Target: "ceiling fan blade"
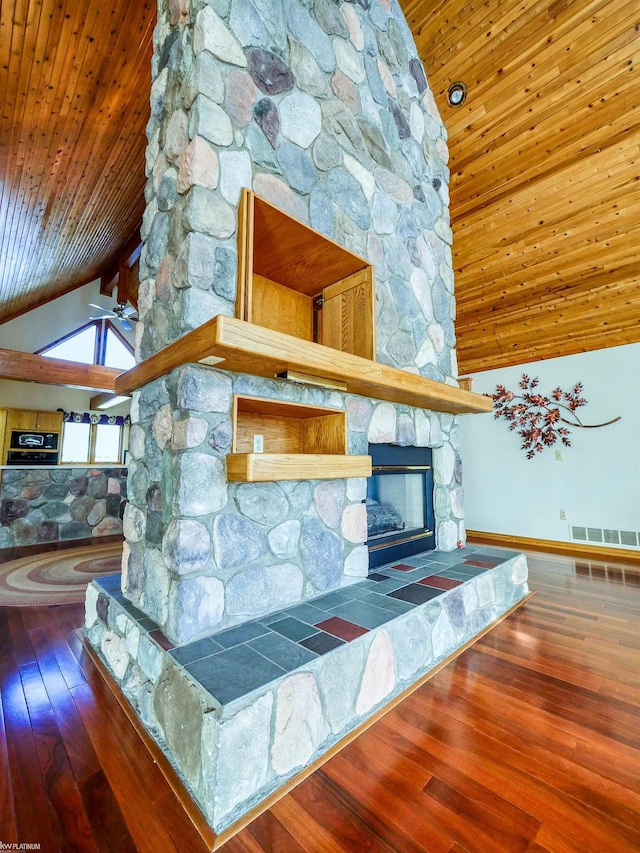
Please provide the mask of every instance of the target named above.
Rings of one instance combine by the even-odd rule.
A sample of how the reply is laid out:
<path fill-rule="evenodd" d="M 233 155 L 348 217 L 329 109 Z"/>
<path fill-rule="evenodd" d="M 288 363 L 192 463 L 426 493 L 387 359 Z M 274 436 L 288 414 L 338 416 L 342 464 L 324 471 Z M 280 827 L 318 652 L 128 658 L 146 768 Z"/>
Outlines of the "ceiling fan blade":
<path fill-rule="evenodd" d="M 89 319 L 92 320 L 96 320 L 111 319 L 116 317 L 116 315 L 112 314 L 102 314 L 104 315 L 94 316 L 90 316 Z"/>
<path fill-rule="evenodd" d="M 134 314 L 138 312 L 136 308 L 132 306 L 127 306 L 123 311 L 124 316 L 129 317 Z"/>
<path fill-rule="evenodd" d="M 122 328 L 128 331 L 132 330 L 133 327 L 131 325 L 126 319 L 120 318 L 120 322 L 122 326 Z"/>

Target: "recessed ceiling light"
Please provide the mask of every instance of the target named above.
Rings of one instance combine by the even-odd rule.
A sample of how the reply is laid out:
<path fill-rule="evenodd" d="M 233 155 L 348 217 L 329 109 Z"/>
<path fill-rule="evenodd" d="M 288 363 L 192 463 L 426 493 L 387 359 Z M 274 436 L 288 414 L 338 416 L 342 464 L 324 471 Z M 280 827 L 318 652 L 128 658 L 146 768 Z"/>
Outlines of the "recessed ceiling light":
<path fill-rule="evenodd" d="M 448 101 L 451 107 L 456 107 L 461 106 L 464 101 L 465 101 L 467 93 L 467 86 L 462 82 L 457 81 L 451 85 L 448 90 Z"/>

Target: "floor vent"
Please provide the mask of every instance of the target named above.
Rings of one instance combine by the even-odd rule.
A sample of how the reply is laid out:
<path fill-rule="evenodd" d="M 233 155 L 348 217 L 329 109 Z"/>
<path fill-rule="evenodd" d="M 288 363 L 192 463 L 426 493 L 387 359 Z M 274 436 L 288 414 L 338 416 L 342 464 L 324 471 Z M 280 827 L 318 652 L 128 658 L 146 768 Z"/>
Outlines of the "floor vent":
<path fill-rule="evenodd" d="M 570 525 L 571 540 L 578 542 L 586 542 L 607 545 L 617 545 L 638 548 L 640 544 L 640 533 L 634 531 L 587 527 Z"/>

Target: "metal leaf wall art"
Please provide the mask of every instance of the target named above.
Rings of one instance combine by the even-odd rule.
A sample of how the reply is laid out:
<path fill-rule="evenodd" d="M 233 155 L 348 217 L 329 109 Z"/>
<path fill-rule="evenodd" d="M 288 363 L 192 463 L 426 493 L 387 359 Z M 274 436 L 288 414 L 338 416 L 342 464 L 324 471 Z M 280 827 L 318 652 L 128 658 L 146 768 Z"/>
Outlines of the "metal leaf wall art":
<path fill-rule="evenodd" d="M 497 385 L 495 393 L 490 395 L 494 402 L 495 419 L 504 418 L 509 424 L 509 429 L 518 433 L 522 439 L 522 449 L 526 451 L 526 456 L 528 460 L 545 449 L 553 446 L 559 441 L 566 447 L 571 446 L 570 437 L 571 428 L 580 428 L 591 429 L 603 427 L 619 421 L 620 417 L 598 424 L 584 424 L 575 412 L 587 404 L 587 400 L 582 396 L 583 384 L 578 382 L 571 391 L 564 391 L 558 386 L 547 397 L 538 390 L 539 380 L 524 373 L 519 383 L 520 393 L 510 391 L 503 385 Z"/>

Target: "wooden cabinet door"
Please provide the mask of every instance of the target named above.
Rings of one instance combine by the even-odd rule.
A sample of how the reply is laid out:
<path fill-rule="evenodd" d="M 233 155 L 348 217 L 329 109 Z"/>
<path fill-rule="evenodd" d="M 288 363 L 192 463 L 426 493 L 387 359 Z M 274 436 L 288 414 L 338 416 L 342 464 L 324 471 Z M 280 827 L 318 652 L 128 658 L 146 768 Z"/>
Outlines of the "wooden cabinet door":
<path fill-rule="evenodd" d="M 327 346 L 375 361 L 375 311 L 372 268 L 367 268 L 353 274 L 342 280 L 325 288 L 322 293 L 324 300 L 321 315 L 321 329 L 319 333 L 319 342 Z"/>
<path fill-rule="evenodd" d="M 23 411 L 13 410 L 8 413 L 7 430 L 57 432 L 61 432 L 62 426 L 62 413 L 58 412 L 44 411 Z"/>
<path fill-rule="evenodd" d="M 62 413 L 58 412 L 37 412 L 37 430 L 40 431 L 60 433 L 62 429 Z"/>
<path fill-rule="evenodd" d="M 19 411 L 15 410 L 9 412 L 7 427 L 9 431 L 17 430 L 22 431 L 35 431 L 37 428 L 37 417 L 38 413 L 35 411 Z"/>

